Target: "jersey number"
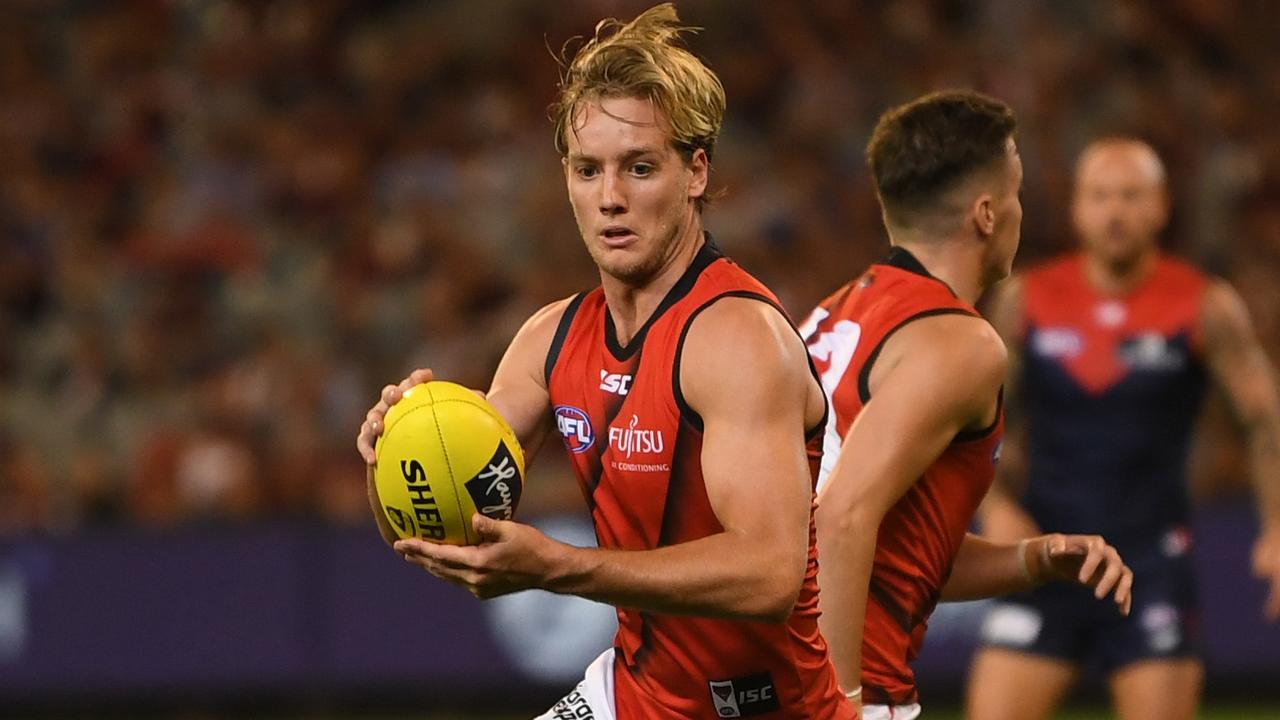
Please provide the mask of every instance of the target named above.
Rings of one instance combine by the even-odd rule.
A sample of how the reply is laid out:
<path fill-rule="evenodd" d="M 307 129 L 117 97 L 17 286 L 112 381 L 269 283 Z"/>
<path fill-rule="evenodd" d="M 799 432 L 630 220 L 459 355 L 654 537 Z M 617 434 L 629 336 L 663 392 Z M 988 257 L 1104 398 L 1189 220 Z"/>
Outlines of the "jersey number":
<path fill-rule="evenodd" d="M 854 356 L 861 336 L 860 324 L 846 320 L 837 321 L 828 331 L 817 333 L 817 326 L 830 315 L 824 308 L 816 308 L 800 329 L 805 341 L 809 352 L 819 370 L 819 378 L 829 406 L 823 448 L 823 454 L 817 487 L 820 492 L 839 457 L 843 440 L 838 431 L 834 404 L 834 394 Z"/>

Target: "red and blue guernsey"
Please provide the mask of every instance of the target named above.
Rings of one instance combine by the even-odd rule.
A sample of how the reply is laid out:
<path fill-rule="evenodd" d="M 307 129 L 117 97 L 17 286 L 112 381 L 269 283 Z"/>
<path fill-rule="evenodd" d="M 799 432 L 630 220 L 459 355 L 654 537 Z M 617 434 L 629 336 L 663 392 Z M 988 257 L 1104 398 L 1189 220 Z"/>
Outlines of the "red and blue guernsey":
<path fill-rule="evenodd" d="M 1178 539 L 1190 519 L 1185 474 L 1190 437 L 1207 383 L 1200 338 L 1200 312 L 1208 278 L 1183 262 L 1161 255 L 1147 278 L 1127 296 L 1108 296 L 1097 292 L 1087 280 L 1082 255 L 1073 254 L 1025 274 L 1021 393 L 1024 400 L 1028 455 L 1028 486 L 1022 503 L 1045 531 L 1102 534 L 1121 549 L 1162 537 Z"/>
<path fill-rule="evenodd" d="M 601 288 L 573 298 L 558 328 L 547 359 L 546 374 L 557 425 L 590 510 L 601 548 L 645 550 L 691 541 L 724 531 L 707 498 L 701 463 L 702 420 L 683 400 L 679 385 L 680 355 L 688 328 L 699 312 L 725 297 L 747 297 L 778 307 L 776 299 L 764 286 L 722 255 L 708 239 L 693 262 L 629 343 L 619 343 Z M 808 565 L 796 606 L 786 622 L 770 623 L 660 614 L 619 607 L 615 644 L 614 691 L 617 720 L 755 717 L 771 720 L 850 720 L 854 713 L 839 690 L 826 645 L 818 629 L 816 545 L 811 510 Z M 812 476 L 815 481 L 821 449 L 820 426 L 811 435 L 808 449 Z"/>

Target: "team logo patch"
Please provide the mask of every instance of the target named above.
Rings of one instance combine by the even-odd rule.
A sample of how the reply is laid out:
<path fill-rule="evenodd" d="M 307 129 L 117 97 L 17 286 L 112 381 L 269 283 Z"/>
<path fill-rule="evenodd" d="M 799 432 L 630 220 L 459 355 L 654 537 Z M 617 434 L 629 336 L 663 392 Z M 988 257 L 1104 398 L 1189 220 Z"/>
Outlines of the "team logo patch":
<path fill-rule="evenodd" d="M 575 406 L 561 405 L 555 407 L 556 426 L 561 435 L 565 446 L 570 452 L 577 453 L 586 452 L 594 443 L 595 437 L 588 414 Z"/>
<path fill-rule="evenodd" d="M 1132 369 L 1160 372 L 1170 372 L 1179 370 L 1186 366 L 1188 359 L 1182 349 L 1158 332 L 1149 332 L 1123 340 L 1118 349 L 1118 354 L 1122 362 Z"/>
<path fill-rule="evenodd" d="M 1141 613 L 1139 621 L 1146 635 L 1150 649 L 1157 653 L 1167 653 L 1176 649 L 1182 640 L 1181 621 L 1179 612 L 1173 605 L 1165 603 L 1158 603 L 1147 607 Z"/>
<path fill-rule="evenodd" d="M 728 680 L 712 681 L 708 683 L 714 708 L 718 717 L 726 718 L 749 717 L 779 710 L 780 704 L 769 672 Z"/>
<path fill-rule="evenodd" d="M 1044 328 L 1035 331 L 1031 338 L 1032 350 L 1039 355 L 1052 358 L 1074 357 L 1079 355 L 1083 350 L 1083 340 L 1077 331 L 1067 328 Z"/>
<path fill-rule="evenodd" d="M 464 484 L 479 512 L 487 517 L 503 520 L 511 520 L 518 502 L 523 484 L 519 475 L 519 469 L 514 458 L 504 442 L 499 441 L 494 454 L 491 459 L 477 475 Z"/>
<path fill-rule="evenodd" d="M 1109 300 L 1098 304 L 1094 309 L 1094 318 L 1096 323 L 1100 326 L 1106 328 L 1114 328 L 1118 327 L 1124 323 L 1128 315 L 1128 311 L 1125 305 L 1119 301 Z"/>

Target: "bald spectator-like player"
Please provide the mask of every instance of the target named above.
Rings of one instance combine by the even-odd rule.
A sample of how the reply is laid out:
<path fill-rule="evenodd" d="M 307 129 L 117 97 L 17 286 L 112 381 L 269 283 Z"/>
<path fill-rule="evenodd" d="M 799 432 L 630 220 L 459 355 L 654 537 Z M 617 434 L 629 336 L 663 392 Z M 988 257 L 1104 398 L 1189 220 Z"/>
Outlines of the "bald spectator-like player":
<path fill-rule="evenodd" d="M 1271 583 L 1265 613 L 1273 621 L 1280 613 L 1280 413 L 1273 371 L 1258 342 L 1241 299 L 1230 286 L 1160 252 L 1156 240 L 1169 215 L 1163 163 L 1148 144 L 1132 138 L 1108 138 L 1090 144 L 1079 160 L 1072 211 L 1082 249 L 1004 284 L 990 314 L 1010 349 L 1012 402 L 1009 418 L 1025 428 L 1026 478 L 1000 476 L 980 515 L 986 535 L 1007 541 L 1047 531 L 1102 534 L 1117 548 L 1134 571 L 1134 605 L 1128 618 L 1109 612 L 1076 586 L 1048 585 L 997 605 L 983 627 L 985 646 L 975 660 L 968 697 L 969 717 L 985 720 L 1031 720 L 1050 716 L 1086 662 L 1098 662 L 1108 678 L 1117 715 L 1124 720 L 1193 718 L 1202 686 L 1186 470 L 1191 434 L 1208 381 L 1222 389 L 1246 434 L 1263 524 L 1253 555 L 1254 572 Z"/>

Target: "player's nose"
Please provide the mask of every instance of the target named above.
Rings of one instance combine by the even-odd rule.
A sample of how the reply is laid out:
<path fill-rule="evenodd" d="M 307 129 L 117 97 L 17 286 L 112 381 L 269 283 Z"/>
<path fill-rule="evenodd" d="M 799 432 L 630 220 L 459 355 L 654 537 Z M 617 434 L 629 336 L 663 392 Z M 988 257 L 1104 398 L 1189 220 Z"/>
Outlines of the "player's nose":
<path fill-rule="evenodd" d="M 617 172 L 612 170 L 608 170 L 603 173 L 602 181 L 599 185 L 600 189 L 599 206 L 601 212 L 606 215 L 613 216 L 626 211 L 626 199 L 623 184 Z"/>

